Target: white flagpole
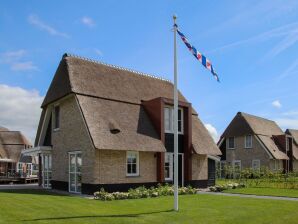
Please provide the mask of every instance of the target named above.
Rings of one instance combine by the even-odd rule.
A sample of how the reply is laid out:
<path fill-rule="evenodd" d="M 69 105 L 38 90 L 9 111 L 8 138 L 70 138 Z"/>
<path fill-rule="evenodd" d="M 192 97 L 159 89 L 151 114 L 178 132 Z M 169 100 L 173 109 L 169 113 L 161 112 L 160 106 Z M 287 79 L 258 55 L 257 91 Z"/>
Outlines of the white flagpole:
<path fill-rule="evenodd" d="M 178 102 L 177 79 L 178 74 L 177 73 L 177 56 L 176 41 L 177 27 L 175 26 L 176 22 L 176 15 L 173 16 L 174 24 L 174 211 L 178 211 L 178 162 Z"/>

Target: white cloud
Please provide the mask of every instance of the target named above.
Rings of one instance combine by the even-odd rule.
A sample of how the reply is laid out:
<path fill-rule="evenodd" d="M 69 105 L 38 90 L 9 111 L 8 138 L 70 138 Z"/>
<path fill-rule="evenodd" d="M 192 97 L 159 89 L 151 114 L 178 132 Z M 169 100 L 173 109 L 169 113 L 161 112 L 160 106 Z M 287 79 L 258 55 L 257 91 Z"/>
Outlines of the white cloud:
<path fill-rule="evenodd" d="M 11 69 L 14 71 L 21 71 L 34 70 L 38 70 L 38 68 L 34 65 L 32 61 L 28 61 L 26 62 L 22 62 L 14 63 L 11 65 Z"/>
<path fill-rule="evenodd" d="M 27 71 L 38 70 L 38 67 L 31 61 L 24 61 L 24 57 L 26 56 L 27 52 L 26 50 L 22 49 L 14 51 L 8 51 L 0 54 L 0 63 L 7 64 L 9 65 L 11 70 L 14 71 Z"/>
<path fill-rule="evenodd" d="M 54 36 L 59 36 L 67 38 L 69 38 L 69 35 L 65 33 L 59 31 L 53 27 L 47 24 L 38 17 L 39 16 L 33 15 L 29 15 L 28 19 L 29 23 L 39 28 L 40 29 L 45 31 L 50 34 Z"/>
<path fill-rule="evenodd" d="M 279 108 L 283 107 L 282 106 L 279 100 L 276 100 L 271 103 L 273 107 Z"/>
<path fill-rule="evenodd" d="M 204 124 L 206 128 L 212 137 L 215 142 L 217 142 L 219 139 L 218 133 L 215 127 L 210 124 Z"/>
<path fill-rule="evenodd" d="M 295 44 L 298 38 L 297 39 L 298 31 L 298 22 L 293 22 L 295 23 L 291 23 L 263 32 L 251 37 L 233 42 L 217 48 L 207 52 L 209 53 L 213 53 L 218 51 L 222 51 L 231 48 L 236 47 L 241 45 L 253 43 L 258 42 L 266 41 L 272 38 L 279 37 L 283 37 L 284 39 L 275 46 L 265 57 L 274 56 L 275 56 L 290 47 L 294 44 Z"/>
<path fill-rule="evenodd" d="M 43 98 L 36 90 L 27 90 L 20 87 L 16 87 L 0 84 L 0 125 L 8 128 L 11 130 L 16 130 L 20 131 L 34 143 L 34 140 L 38 124 L 41 111 L 40 106 L 42 102 Z"/>
<path fill-rule="evenodd" d="M 81 18 L 81 20 L 82 24 L 83 24 L 91 28 L 92 27 L 94 27 L 96 25 L 94 20 L 92 18 L 85 16 Z"/>
<path fill-rule="evenodd" d="M 281 118 L 275 119 L 275 120 L 280 127 L 285 130 L 286 129 L 298 129 L 298 117 L 294 118 Z"/>
<path fill-rule="evenodd" d="M 102 51 L 98 49 L 94 49 L 94 51 L 98 56 L 102 57 L 103 55 Z"/>
<path fill-rule="evenodd" d="M 294 75 L 298 73 L 298 59 L 296 59 L 293 63 L 288 66 L 277 78 L 278 81 L 280 81 L 285 78 L 289 76 Z"/>

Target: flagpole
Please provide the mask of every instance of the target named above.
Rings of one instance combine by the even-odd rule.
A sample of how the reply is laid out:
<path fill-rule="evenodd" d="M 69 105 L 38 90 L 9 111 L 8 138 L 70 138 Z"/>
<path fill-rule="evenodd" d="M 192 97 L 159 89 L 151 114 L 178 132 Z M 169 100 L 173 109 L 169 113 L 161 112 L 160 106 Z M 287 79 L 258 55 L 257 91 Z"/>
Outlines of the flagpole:
<path fill-rule="evenodd" d="M 177 17 L 176 15 L 173 16 L 174 24 L 174 211 L 178 211 L 179 208 L 178 203 L 178 100 L 177 81 L 178 81 L 177 76 L 178 76 L 177 71 L 177 56 L 176 41 L 177 27 L 175 26 Z"/>

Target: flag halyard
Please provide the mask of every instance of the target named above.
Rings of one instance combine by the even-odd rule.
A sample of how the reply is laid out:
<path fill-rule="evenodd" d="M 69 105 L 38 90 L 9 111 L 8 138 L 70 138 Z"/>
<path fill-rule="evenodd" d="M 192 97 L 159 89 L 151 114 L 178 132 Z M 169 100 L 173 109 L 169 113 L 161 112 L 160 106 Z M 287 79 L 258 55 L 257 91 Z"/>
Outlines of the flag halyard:
<path fill-rule="evenodd" d="M 217 81 L 220 82 L 219 78 L 213 67 L 213 66 L 210 60 L 208 59 L 202 54 L 198 51 L 196 49 L 194 46 L 192 46 L 183 33 L 179 31 L 177 24 L 173 25 L 176 27 L 177 31 L 177 32 L 186 46 L 189 50 L 194 56 L 197 60 L 199 60 L 204 67 L 209 70 Z"/>

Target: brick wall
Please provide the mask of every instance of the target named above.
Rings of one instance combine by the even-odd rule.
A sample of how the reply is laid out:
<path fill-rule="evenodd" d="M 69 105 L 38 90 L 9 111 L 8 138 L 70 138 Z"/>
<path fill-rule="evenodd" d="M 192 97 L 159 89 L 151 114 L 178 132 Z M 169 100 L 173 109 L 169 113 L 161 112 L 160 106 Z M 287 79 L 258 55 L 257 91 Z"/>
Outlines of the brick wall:
<path fill-rule="evenodd" d="M 96 150 L 96 162 L 95 167 L 96 165 L 95 178 L 94 183 L 101 184 L 131 183 L 135 183 L 156 182 L 157 180 L 156 173 L 156 160 L 155 153 L 151 152 L 139 152 L 139 176 L 135 177 L 126 177 L 126 151 L 112 150 Z"/>
<path fill-rule="evenodd" d="M 208 178 L 208 160 L 206 155 L 202 155 L 194 154 L 192 156 L 192 180 L 207 180 Z"/>
<path fill-rule="evenodd" d="M 259 159 L 261 167 L 265 166 L 269 167 L 270 162 L 270 158 L 268 154 L 256 138 L 254 135 L 252 138 L 252 148 L 248 148 L 248 149 L 244 147 L 245 136 L 241 136 L 239 137 L 235 137 L 235 149 L 226 149 L 226 158 L 227 164 L 232 165 L 232 161 L 235 160 L 241 160 L 241 164 L 242 168 L 252 168 L 252 160 L 256 160 Z"/>
<path fill-rule="evenodd" d="M 74 96 L 63 99 L 59 102 L 60 108 L 60 128 L 57 132 L 52 130 L 52 142 L 53 146 L 52 161 L 52 179 L 58 181 L 63 181 L 68 182 L 69 170 L 69 163 L 68 152 L 75 151 L 82 151 L 82 183 L 92 183 L 94 180 L 94 163 L 95 151 L 93 147 L 92 143 L 89 137 L 79 106 Z"/>

